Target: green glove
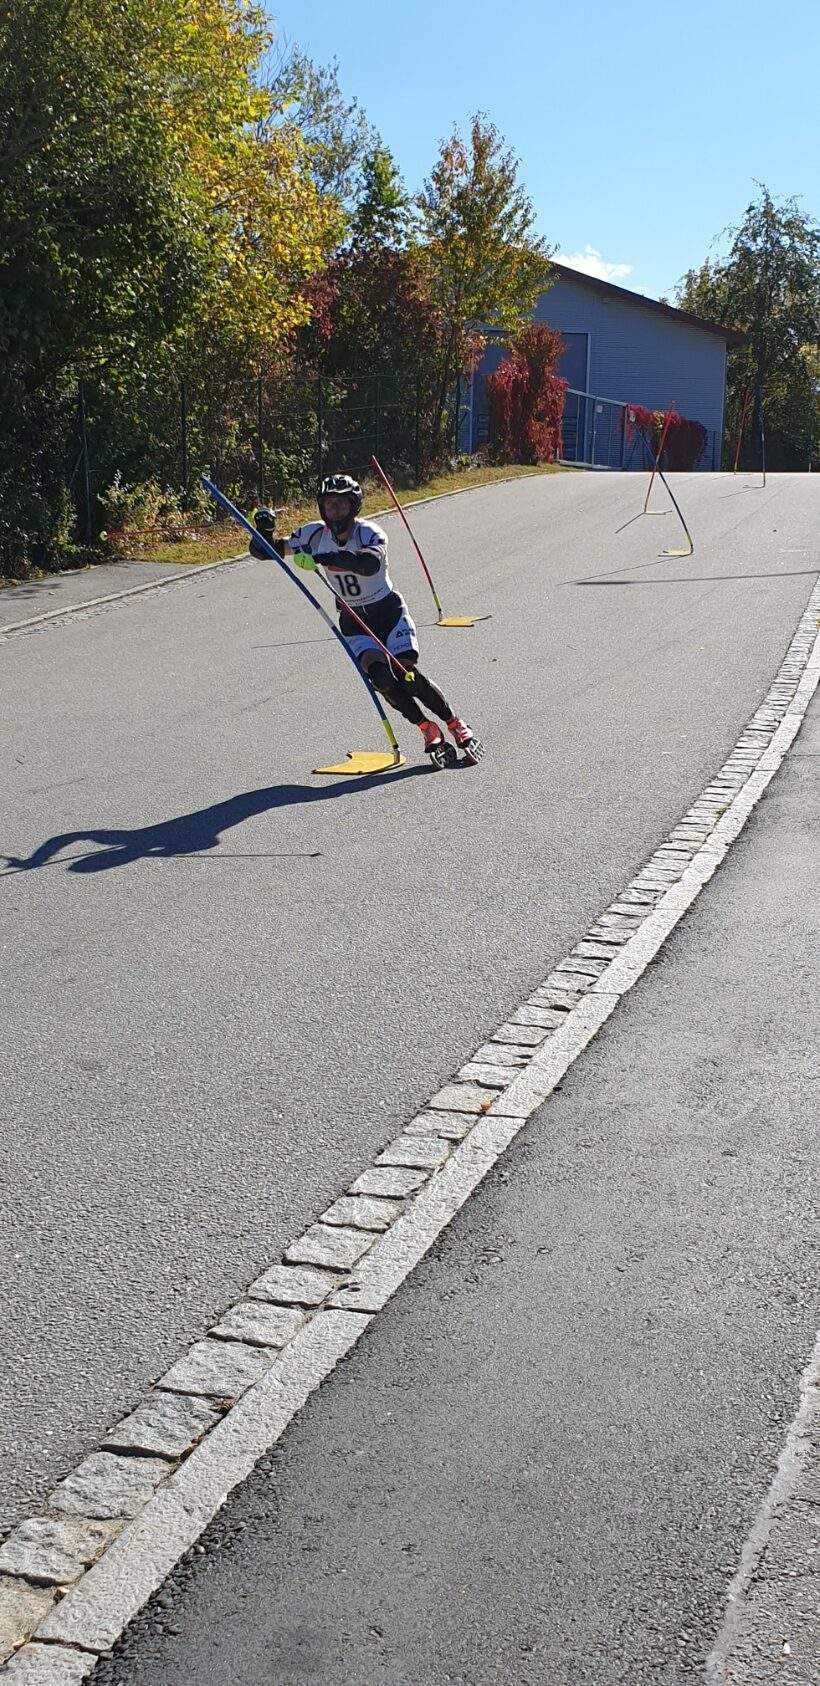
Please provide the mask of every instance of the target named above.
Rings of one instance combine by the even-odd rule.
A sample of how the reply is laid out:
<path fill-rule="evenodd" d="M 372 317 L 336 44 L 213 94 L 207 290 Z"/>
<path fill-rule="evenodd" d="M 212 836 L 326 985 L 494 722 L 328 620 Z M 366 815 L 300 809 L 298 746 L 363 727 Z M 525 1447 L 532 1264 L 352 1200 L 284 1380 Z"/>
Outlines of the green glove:
<path fill-rule="evenodd" d="M 312 554 L 302 551 L 297 551 L 293 553 L 293 562 L 300 568 L 306 570 L 315 570 L 317 566 L 317 560 Z"/>

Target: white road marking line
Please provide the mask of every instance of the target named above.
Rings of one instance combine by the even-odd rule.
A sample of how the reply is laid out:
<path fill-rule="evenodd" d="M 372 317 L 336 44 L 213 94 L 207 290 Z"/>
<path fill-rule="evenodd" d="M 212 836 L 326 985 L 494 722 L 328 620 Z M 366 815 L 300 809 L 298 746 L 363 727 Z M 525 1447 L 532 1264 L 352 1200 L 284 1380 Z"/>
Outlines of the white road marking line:
<path fill-rule="evenodd" d="M 706 1686 L 726 1686 L 733 1645 L 737 1636 L 749 1591 L 762 1556 L 771 1535 L 777 1514 L 795 1491 L 806 1463 L 813 1430 L 820 1420 L 820 1334 L 813 1355 L 801 1378 L 798 1410 L 789 1429 L 773 1480 L 744 1545 L 738 1569 L 728 1588 L 726 1613 L 714 1646 L 706 1660 L 705 1673 Z"/>
<path fill-rule="evenodd" d="M 251 1299 L 303 1306 L 307 1321 L 184 1459 L 167 1462 L 168 1474 L 99 1558 L 56 1603 L 34 1632 L 20 1632 L 18 1648 L 3 1673 L 27 1686 L 46 1686 L 87 1677 L 98 1654 L 107 1652 L 225 1501 L 402 1283 L 616 1008 L 621 995 L 633 986 L 727 854 L 790 747 L 820 679 L 820 584 L 816 585 L 775 681 L 721 771 L 624 892 L 600 915 L 576 949 L 524 1003 L 537 1027 L 543 1014 L 546 1037 L 521 1066 L 491 1067 L 492 1087 L 469 1075 L 444 1087 L 423 1108 L 425 1131 L 447 1112 L 460 1122 L 448 1135 L 413 1133 L 414 1119 L 352 1186 L 354 1190 L 396 1195 L 396 1219 L 387 1230 L 356 1231 L 366 1248 L 347 1269 L 340 1258 L 328 1269 L 301 1262 L 304 1236 L 285 1249 L 287 1262 L 269 1267 L 248 1290 Z M 572 970 L 592 946 L 613 957 L 599 974 Z M 751 1542 L 732 1587 L 746 1587 L 760 1550 Z M 33 1592 L 37 1574 L 7 1576 L 10 1598 Z M 332 1253 L 341 1231 L 319 1224 L 308 1227 Z M 749 1541 L 757 1541 L 779 1499 L 775 1494 Z M 416 1193 L 407 1169 L 423 1177 Z M 158 1385 L 151 1398 L 167 1398 Z"/>

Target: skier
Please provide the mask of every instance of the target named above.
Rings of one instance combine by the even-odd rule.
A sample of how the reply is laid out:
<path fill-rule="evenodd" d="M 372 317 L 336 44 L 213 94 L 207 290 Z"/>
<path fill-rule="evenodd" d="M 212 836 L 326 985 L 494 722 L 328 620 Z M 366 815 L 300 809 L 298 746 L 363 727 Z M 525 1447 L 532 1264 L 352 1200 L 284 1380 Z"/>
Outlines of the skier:
<path fill-rule="evenodd" d="M 358 519 L 364 497 L 360 485 L 348 475 L 336 473 L 323 480 L 316 495 L 321 521 L 304 523 L 286 539 L 274 539 L 275 516 L 268 510 L 259 510 L 254 518 L 257 529 L 281 554 L 289 554 L 302 569 L 325 571 L 339 600 L 339 626 L 344 639 L 373 686 L 407 720 L 417 726 L 423 735 L 425 751 L 437 766 L 446 765 L 447 745 L 440 727 L 422 713 L 420 702 L 442 721 L 467 761 L 476 764 L 484 750 L 468 725 L 454 713 L 440 690 L 415 667 L 419 654 L 417 630 L 402 596 L 393 588 L 388 569 L 386 533 L 375 524 Z M 398 662 L 389 662 L 380 646 L 368 637 L 346 609 L 347 602 Z M 250 553 L 263 556 L 261 548 L 256 550 L 251 540 Z"/>

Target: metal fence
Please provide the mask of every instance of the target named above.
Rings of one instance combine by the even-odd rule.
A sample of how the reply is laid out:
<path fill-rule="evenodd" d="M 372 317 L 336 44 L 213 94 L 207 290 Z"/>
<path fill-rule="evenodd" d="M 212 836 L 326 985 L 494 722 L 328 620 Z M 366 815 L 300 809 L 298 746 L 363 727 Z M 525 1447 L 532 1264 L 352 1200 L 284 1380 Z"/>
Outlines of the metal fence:
<path fill-rule="evenodd" d="M 72 414 L 67 417 L 63 475 L 76 506 L 80 538 L 92 541 L 109 517 L 112 484 L 123 498 L 129 489 L 151 482 L 176 497 L 183 510 L 197 499 L 200 476 L 206 472 L 244 505 L 296 501 L 307 494 L 326 471 L 338 469 L 362 475 L 374 455 L 405 482 L 418 483 L 428 458 L 432 400 L 417 371 L 381 373 L 349 377 L 302 375 L 292 370 L 286 381 L 243 380 L 226 383 L 217 391 L 174 377 L 135 389 L 125 381 L 81 379 Z M 645 469 L 651 460 L 643 435 L 628 424 L 628 405 L 570 388 L 566 393 L 559 461 L 592 469 Z M 457 380 L 446 404 L 445 431 L 453 457 L 492 443 L 476 424 L 469 381 Z M 699 468 L 719 467 L 719 436 L 710 432 Z"/>
<path fill-rule="evenodd" d="M 629 404 L 572 389 L 567 389 L 562 423 L 559 462 L 593 469 L 626 471 L 646 469 L 651 466 L 652 459 L 643 432 L 629 425 Z M 717 430 L 707 430 L 705 448 L 696 467 L 701 470 L 714 470 L 720 467 L 720 439 Z"/>
<path fill-rule="evenodd" d="M 362 474 L 373 455 L 404 479 L 418 484 L 427 453 L 431 403 L 417 371 L 382 373 L 356 377 L 298 376 L 271 384 L 261 379 L 232 382 L 216 393 L 183 379 L 147 385 L 138 392 L 100 380 L 80 380 L 66 444 L 65 477 L 76 505 L 81 538 L 91 540 L 99 530 L 113 482 L 124 489 L 154 481 L 186 508 L 196 496 L 201 474 L 206 473 L 245 504 L 283 502 L 304 496 L 326 472 L 337 469 Z M 466 389 L 457 381 L 446 405 L 445 430 L 455 456 L 462 447 L 465 417 L 469 414 Z"/>

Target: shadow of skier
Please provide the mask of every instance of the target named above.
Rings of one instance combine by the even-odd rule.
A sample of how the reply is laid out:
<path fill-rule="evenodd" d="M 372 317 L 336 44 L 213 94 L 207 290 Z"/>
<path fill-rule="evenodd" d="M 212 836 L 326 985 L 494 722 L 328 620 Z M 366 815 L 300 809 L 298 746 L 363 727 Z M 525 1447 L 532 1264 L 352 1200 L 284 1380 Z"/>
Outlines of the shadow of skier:
<path fill-rule="evenodd" d="M 91 873 L 113 869 L 146 858 L 179 858 L 215 850 L 224 831 L 266 812 L 295 805 L 328 800 L 383 788 L 389 783 L 430 773 L 427 765 L 410 766 L 382 775 L 345 779 L 329 786 L 319 787 L 297 784 L 280 784 L 240 793 L 223 801 L 152 825 L 133 828 L 90 828 L 59 833 L 39 845 L 29 857 L 0 856 L 7 864 L 3 877 L 43 867 L 70 846 L 81 843 L 97 844 L 100 848 L 71 860 L 66 870 L 76 873 Z M 282 851 L 282 858 L 316 858 L 320 853 Z"/>

